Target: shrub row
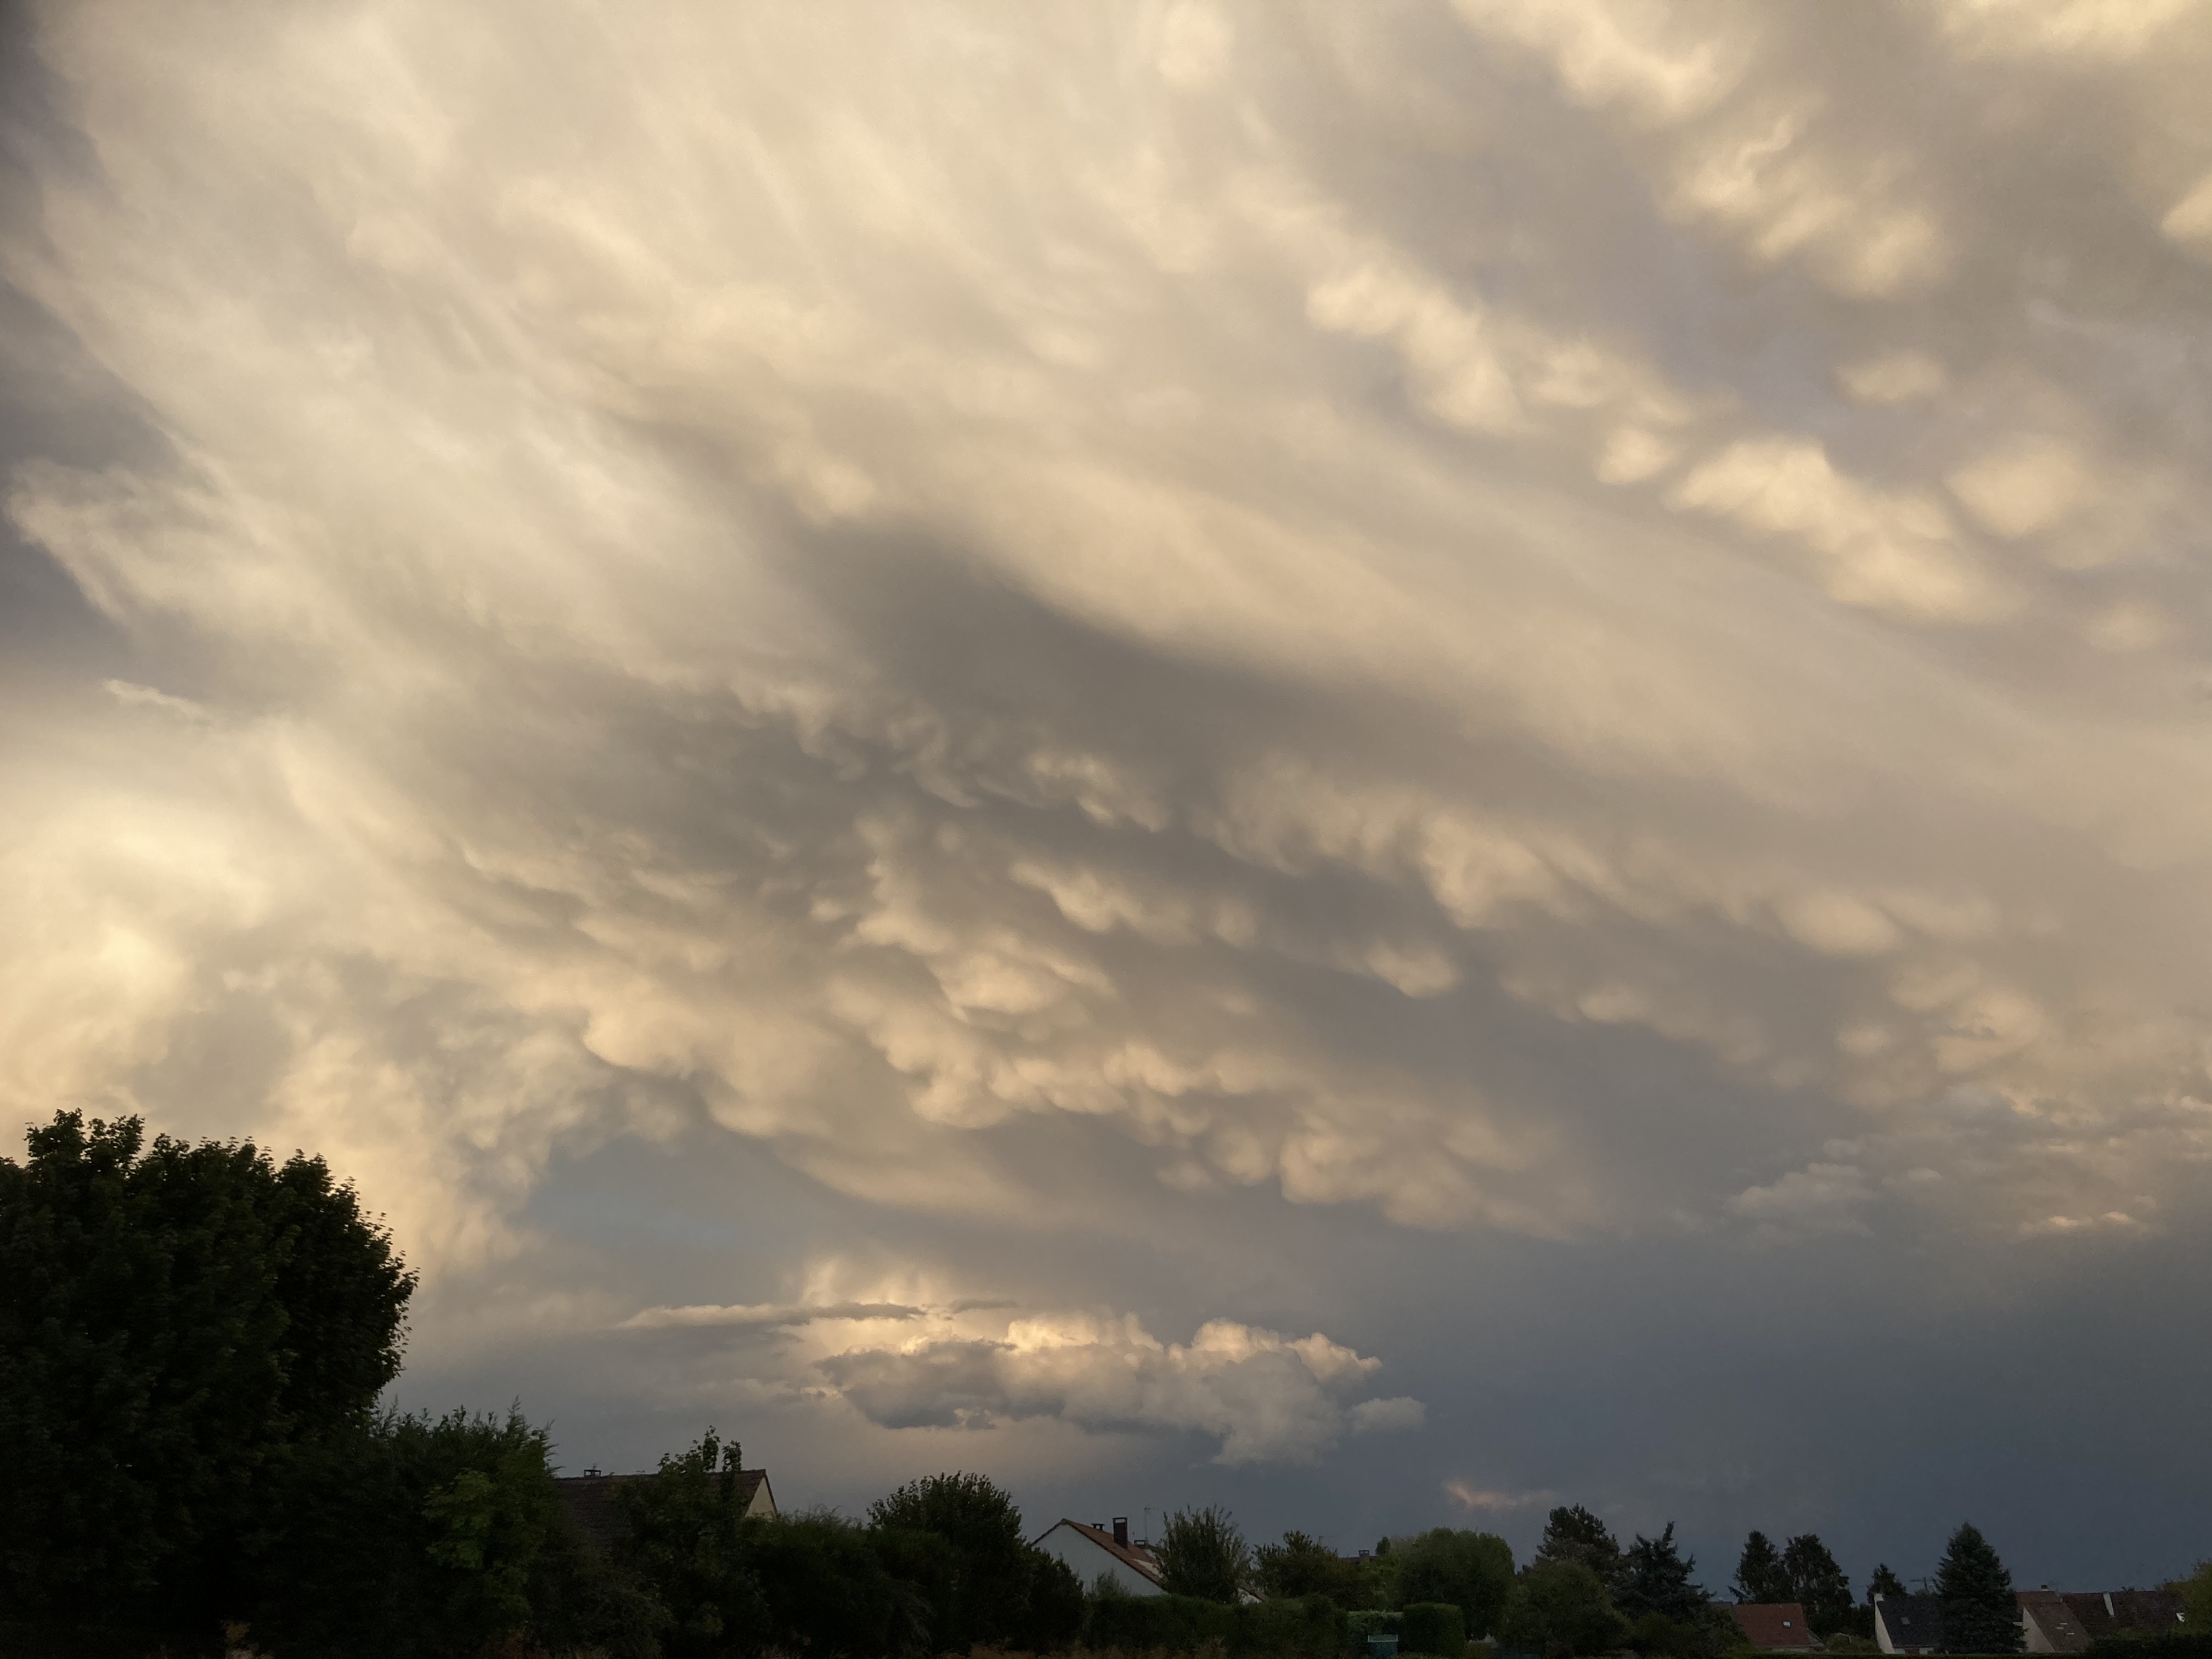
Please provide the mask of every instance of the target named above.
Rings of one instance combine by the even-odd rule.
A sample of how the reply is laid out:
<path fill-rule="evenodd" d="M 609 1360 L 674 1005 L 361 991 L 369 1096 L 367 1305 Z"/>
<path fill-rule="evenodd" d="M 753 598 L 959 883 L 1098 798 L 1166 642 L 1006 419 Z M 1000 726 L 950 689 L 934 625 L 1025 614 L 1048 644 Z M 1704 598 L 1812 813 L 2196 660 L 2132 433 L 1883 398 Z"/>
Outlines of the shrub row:
<path fill-rule="evenodd" d="M 2087 1650 L 2090 1659 L 2212 1659 L 2212 1630 L 2191 1630 L 2167 1633 L 2124 1632 L 2096 1639 Z"/>
<path fill-rule="evenodd" d="M 1183 1595 L 1102 1597 L 1091 1604 L 1085 1638 L 1090 1648 L 1186 1654 L 1215 1644 L 1228 1655 L 1295 1656 L 1297 1659 L 1340 1659 L 1352 1638 L 1347 1615 L 1326 1596 L 1275 1599 L 1259 1603 L 1226 1604 Z"/>

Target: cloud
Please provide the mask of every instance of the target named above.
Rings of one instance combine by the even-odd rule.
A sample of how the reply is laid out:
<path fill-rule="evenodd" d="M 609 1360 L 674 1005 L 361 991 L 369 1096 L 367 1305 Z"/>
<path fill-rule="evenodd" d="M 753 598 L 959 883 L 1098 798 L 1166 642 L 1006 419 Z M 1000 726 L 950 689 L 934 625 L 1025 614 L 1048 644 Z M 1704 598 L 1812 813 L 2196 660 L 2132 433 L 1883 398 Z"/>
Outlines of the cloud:
<path fill-rule="evenodd" d="M 1502 1514 L 1554 1505 L 1561 1500 L 1559 1493 L 1549 1490 L 1504 1491 L 1479 1487 L 1467 1480 L 1455 1478 L 1443 1483 L 1443 1492 L 1465 1510 L 1477 1513 Z"/>
<path fill-rule="evenodd" d="M 1212 1436 L 1232 1459 L 1301 1455 L 1413 1415 L 1237 1320 L 1345 1330 L 1395 1358 L 1432 1322 L 1435 1282 L 1409 1271 L 1343 1323 L 1286 1251 L 1555 1249 L 1546 1273 L 1687 1239 L 1791 1236 L 1802 1264 L 1905 1231 L 1937 1261 L 2152 1246 L 2202 1182 L 2212 765 L 2202 740 L 2209 402 L 2195 378 L 2205 29 L 2187 9 L 2083 4 L 1785 12 L 1760 5 L 916 11 L 884 27 L 827 9 L 696 13 L 354 0 L 265 26 L 213 9 L 94 3 L 26 14 L 0 246 L 7 295 L 7 587 L 0 611 L 0 1100 L 27 1118 L 67 1102 L 323 1151 L 386 1212 L 441 1308 L 519 1308 L 793 1395 L 835 1388 L 869 1423 L 975 1421 Z M 772 1221 L 730 1268 L 605 1170 L 659 1157 L 659 1181 L 761 1180 Z M 930 1285 L 781 1283 L 818 1226 L 919 1261 L 988 1251 L 1006 1267 Z M 1018 1340 L 951 1285 L 1249 1337 L 1249 1352 L 1057 1321 Z M 1174 1274 L 1122 1253 L 1137 1214 Z"/>
<path fill-rule="evenodd" d="M 1215 1462 L 1228 1465 L 1313 1459 L 1344 1435 L 1419 1429 L 1425 1419 L 1421 1402 L 1404 1398 L 1346 1401 L 1381 1364 L 1317 1334 L 1299 1340 L 1229 1321 L 1209 1321 L 1188 1345 L 1160 1343 L 1132 1318 L 1048 1316 L 1013 1322 L 1001 1340 L 932 1340 L 905 1349 L 864 1348 L 831 1353 L 815 1367 L 863 1416 L 888 1427 L 988 1427 L 1000 1421 L 1049 1416 L 1091 1431 L 1165 1430 L 1200 1432 L 1220 1441 Z"/>
<path fill-rule="evenodd" d="M 621 1329 L 653 1329 L 676 1328 L 790 1328 L 821 1322 L 907 1321 L 927 1316 L 930 1310 L 889 1303 L 847 1303 L 823 1304 L 780 1304 L 662 1306 L 645 1309 L 622 1322 Z"/>

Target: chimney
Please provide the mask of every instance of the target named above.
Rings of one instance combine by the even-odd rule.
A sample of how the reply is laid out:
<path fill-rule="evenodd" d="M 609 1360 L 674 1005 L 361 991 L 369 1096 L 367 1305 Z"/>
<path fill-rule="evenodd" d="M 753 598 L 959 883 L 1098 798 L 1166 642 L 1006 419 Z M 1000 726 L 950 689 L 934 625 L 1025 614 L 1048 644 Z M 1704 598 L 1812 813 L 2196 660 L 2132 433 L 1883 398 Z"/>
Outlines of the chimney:
<path fill-rule="evenodd" d="M 1127 1548 L 1130 1544 L 1129 1524 L 1127 1516 L 1114 1517 L 1112 1523 L 1112 1532 L 1115 1542 L 1118 1547 Z"/>

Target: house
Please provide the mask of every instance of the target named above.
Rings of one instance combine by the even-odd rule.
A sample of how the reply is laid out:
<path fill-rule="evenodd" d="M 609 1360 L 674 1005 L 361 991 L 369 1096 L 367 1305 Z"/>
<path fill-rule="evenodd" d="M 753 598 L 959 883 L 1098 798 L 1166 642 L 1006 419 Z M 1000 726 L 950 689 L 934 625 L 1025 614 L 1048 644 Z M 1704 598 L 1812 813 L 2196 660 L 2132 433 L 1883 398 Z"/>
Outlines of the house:
<path fill-rule="evenodd" d="M 1127 1517 L 1115 1517 L 1110 1525 L 1062 1520 L 1034 1540 L 1035 1547 L 1067 1565 L 1087 1590 L 1111 1578 L 1126 1594 L 1140 1596 L 1164 1595 L 1159 1564 L 1148 1543 L 1131 1540 Z"/>
<path fill-rule="evenodd" d="M 1752 1647 L 1765 1650 L 1811 1652 L 1816 1644 L 1800 1603 L 1736 1603 L 1728 1608 Z"/>
<path fill-rule="evenodd" d="M 629 1484 L 656 1478 L 653 1474 L 607 1474 L 593 1468 L 577 1476 L 556 1478 L 554 1484 L 566 1513 L 588 1543 L 604 1553 L 621 1534 L 623 1523 L 616 1493 Z M 780 1514 L 764 1468 L 738 1471 L 736 1490 L 741 1514 L 749 1518 L 775 1519 Z"/>
<path fill-rule="evenodd" d="M 2090 1641 L 2124 1631 L 2160 1632 L 2176 1630 L 2184 1625 L 2184 1609 L 2179 1595 L 2170 1590 L 2125 1590 L 2063 1594 L 2060 1599 Z"/>
<path fill-rule="evenodd" d="M 2067 1598 L 2047 1589 L 2018 1593 L 2017 1599 L 2021 1614 L 2026 1651 L 2032 1653 L 2072 1655 L 2086 1652 L 2092 1638 L 2067 1605 Z"/>
<path fill-rule="evenodd" d="M 1878 1596 L 1875 1602 L 1875 1637 L 1881 1651 L 1887 1654 L 1930 1654 L 1942 1652 L 1941 1601 L 1934 1595 L 1905 1595 L 1901 1596 Z"/>

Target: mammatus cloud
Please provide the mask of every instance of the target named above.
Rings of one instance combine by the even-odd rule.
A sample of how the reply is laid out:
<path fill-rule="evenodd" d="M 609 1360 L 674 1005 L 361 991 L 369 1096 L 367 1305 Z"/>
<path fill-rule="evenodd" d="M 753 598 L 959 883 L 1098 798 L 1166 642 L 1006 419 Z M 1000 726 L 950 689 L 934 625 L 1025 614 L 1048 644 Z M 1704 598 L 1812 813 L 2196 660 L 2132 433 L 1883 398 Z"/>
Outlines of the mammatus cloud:
<path fill-rule="evenodd" d="M 2091 3 L 1817 9 L 1613 4 L 908 10 L 890 28 L 824 9 L 694 14 L 359 1 L 264 21 L 194 5 L 53 4 L 29 30 L 52 122 L 10 133 L 36 186 L 0 237 L 9 285 L 50 322 L 51 382 L 102 389 L 103 453 L 15 440 L 7 515 L 107 626 L 118 659 L 43 678 L 0 718 L 0 1097 L 27 1115 L 66 1101 L 322 1149 L 376 1196 L 434 1283 L 504 1271 L 543 1237 L 531 1200 L 563 1161 L 708 1127 L 872 1209 L 1048 1234 L 1165 1200 L 1191 1233 L 1231 1204 L 1361 1206 L 1391 1227 L 1595 1243 L 1695 1233 L 1842 1248 L 1903 1217 L 1987 1240 L 2153 1234 L 2212 1157 L 2208 625 L 2201 289 L 2212 36 L 2198 8 Z M 1165 1346 L 1128 1322 L 939 1334 L 915 1296 L 722 1305 L 653 1287 L 640 1328 L 902 1329 L 808 1362 L 878 1422 L 1048 1417 L 1212 1433 L 1228 1459 L 1297 1455 L 1417 1413 L 1356 1393 L 1332 1354 L 1229 1322 Z"/>

